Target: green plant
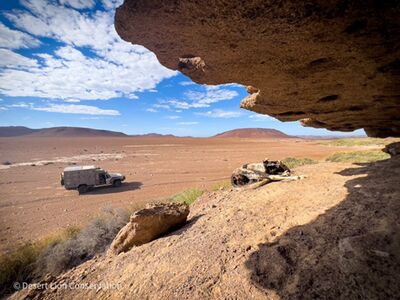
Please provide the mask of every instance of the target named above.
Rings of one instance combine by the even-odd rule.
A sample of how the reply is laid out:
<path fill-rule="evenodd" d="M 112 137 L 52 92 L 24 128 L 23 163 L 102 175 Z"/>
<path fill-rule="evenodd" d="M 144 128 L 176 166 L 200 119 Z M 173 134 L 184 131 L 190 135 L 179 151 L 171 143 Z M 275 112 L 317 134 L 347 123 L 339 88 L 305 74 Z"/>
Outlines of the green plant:
<path fill-rule="evenodd" d="M 221 182 L 219 182 L 213 185 L 210 189 L 211 191 L 226 190 L 231 188 L 232 186 L 230 180 L 225 180 Z"/>
<path fill-rule="evenodd" d="M 364 151 L 346 152 L 336 153 L 332 155 L 326 159 L 327 161 L 336 162 L 340 162 L 361 163 L 365 163 L 378 161 L 383 160 L 390 158 L 390 155 L 380 150 L 366 150 Z"/>
<path fill-rule="evenodd" d="M 189 205 L 195 202 L 204 192 L 205 191 L 195 188 L 187 190 L 186 190 L 175 195 L 172 199 L 174 202 L 185 203 Z"/>
<path fill-rule="evenodd" d="M 282 161 L 285 165 L 291 169 L 294 168 L 305 165 L 313 164 L 317 164 L 319 162 L 309 158 L 298 158 L 288 157 L 282 160 Z"/>

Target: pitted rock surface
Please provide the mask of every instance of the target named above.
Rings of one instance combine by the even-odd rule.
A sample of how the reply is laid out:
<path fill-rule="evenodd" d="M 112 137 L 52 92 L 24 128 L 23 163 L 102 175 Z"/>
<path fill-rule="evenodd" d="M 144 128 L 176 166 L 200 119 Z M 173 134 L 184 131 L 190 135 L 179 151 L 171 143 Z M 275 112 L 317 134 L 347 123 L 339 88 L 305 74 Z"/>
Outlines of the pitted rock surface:
<path fill-rule="evenodd" d="M 245 85 L 250 95 L 241 102 L 241 107 L 258 113 L 270 115 L 282 121 L 302 120 L 303 125 L 333 130 L 350 131 L 363 127 L 368 135 L 377 137 L 400 136 L 400 38 L 400 5 L 398 1 L 325 0 L 299 1 L 289 0 L 267 1 L 263 0 L 245 1 L 208 1 L 198 0 L 174 1 L 152 0 L 125 0 L 124 4 L 117 9 L 115 26 L 118 33 L 124 40 L 144 46 L 155 53 L 162 64 L 171 69 L 179 70 L 198 83 L 209 84 L 236 83 Z"/>

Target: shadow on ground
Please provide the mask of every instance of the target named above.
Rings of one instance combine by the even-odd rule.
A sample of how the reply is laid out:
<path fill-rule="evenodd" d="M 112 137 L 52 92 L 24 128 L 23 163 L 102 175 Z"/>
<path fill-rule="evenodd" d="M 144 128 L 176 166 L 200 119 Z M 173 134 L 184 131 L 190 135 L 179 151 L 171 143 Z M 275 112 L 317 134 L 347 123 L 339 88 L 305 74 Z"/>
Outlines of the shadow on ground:
<path fill-rule="evenodd" d="M 101 194 L 118 193 L 140 189 L 143 184 L 140 182 L 123 182 L 121 186 L 119 187 L 107 186 L 101 187 L 97 187 L 84 194 L 86 195 L 97 195 Z"/>
<path fill-rule="evenodd" d="M 273 290 L 283 299 L 400 299 L 400 156 L 384 161 L 360 165 L 343 170 L 339 174 L 343 176 L 362 175 L 354 179 L 350 179 L 345 183 L 349 194 L 340 204 L 321 215 L 312 222 L 305 225 L 294 227 L 287 231 L 274 242 L 259 245 L 259 250 L 252 254 L 246 263 L 251 275 L 251 281 L 262 290 Z"/>

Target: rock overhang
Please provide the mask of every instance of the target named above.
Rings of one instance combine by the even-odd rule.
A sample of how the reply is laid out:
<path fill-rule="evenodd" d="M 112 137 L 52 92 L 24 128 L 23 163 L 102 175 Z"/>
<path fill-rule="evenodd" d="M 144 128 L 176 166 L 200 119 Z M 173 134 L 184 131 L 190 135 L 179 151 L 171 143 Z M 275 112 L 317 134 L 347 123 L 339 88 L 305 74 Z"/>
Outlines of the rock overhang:
<path fill-rule="evenodd" d="M 241 102 L 241 107 L 258 113 L 270 115 L 282 121 L 302 120 L 302 125 L 348 132 L 363 127 L 368 135 L 377 137 L 400 136 L 400 17 L 400 5 L 398 1 L 374 1 L 317 0 L 301 2 L 292 0 L 269 1 L 259 0 L 244 2 L 236 0 L 227 1 L 219 0 L 211 2 L 200 0 L 195 1 L 125 0 L 124 4 L 116 10 L 115 29 L 124 40 L 144 46 L 156 54 L 161 64 L 171 69 L 179 70 L 197 83 L 208 84 L 239 83 L 245 85 L 250 95 Z"/>

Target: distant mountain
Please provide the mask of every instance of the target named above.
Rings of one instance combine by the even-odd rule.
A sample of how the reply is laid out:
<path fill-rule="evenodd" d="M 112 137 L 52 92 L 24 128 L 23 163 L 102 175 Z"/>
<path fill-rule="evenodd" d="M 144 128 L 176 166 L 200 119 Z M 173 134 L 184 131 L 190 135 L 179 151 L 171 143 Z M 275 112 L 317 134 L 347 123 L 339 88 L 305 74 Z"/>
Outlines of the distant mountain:
<path fill-rule="evenodd" d="M 10 126 L 8 127 L 0 127 L 0 137 L 14 137 L 18 136 L 35 137 L 126 137 L 127 135 L 121 132 L 117 132 L 105 130 L 101 130 L 88 128 L 72 127 L 58 127 L 38 129 L 32 129 L 25 127 L 18 127 Z"/>
<path fill-rule="evenodd" d="M 171 134 L 167 134 L 163 135 L 165 134 L 152 133 L 148 133 L 148 134 L 135 135 L 131 135 L 131 137 L 156 137 L 154 138 L 163 137 L 167 137 L 172 138 L 177 136 Z"/>
<path fill-rule="evenodd" d="M 37 131 L 37 129 L 33 129 L 21 126 L 8 126 L 6 127 L 0 127 L 0 137 L 11 137 L 20 136 L 24 135 L 31 134 Z"/>
<path fill-rule="evenodd" d="M 287 135 L 279 130 L 263 128 L 242 128 L 240 129 L 236 129 L 228 131 L 216 135 L 213 137 L 220 138 L 292 138 L 292 136 Z"/>

